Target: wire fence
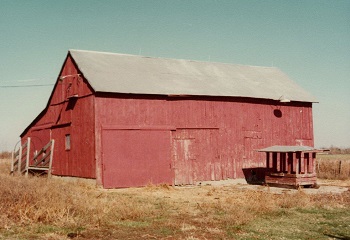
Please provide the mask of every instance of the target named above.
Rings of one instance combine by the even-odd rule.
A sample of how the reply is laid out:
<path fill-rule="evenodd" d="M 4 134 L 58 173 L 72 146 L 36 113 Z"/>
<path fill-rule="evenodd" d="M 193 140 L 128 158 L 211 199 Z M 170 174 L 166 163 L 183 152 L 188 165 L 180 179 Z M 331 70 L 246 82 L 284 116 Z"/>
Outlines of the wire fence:
<path fill-rule="evenodd" d="M 320 158 L 318 159 L 317 160 L 316 168 L 317 176 L 318 178 L 331 179 L 339 179 L 341 180 L 350 179 L 350 159 L 324 159 Z"/>

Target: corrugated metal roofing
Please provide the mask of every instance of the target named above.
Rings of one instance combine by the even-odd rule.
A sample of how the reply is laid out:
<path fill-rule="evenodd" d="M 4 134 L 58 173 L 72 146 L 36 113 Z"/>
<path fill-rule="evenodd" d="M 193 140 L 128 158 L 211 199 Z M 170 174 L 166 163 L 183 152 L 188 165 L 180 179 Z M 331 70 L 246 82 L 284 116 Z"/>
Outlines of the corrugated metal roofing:
<path fill-rule="evenodd" d="M 262 67 L 220 63 L 158 58 L 112 53 L 76 50 L 69 50 L 70 53 L 81 71 L 92 87 L 97 92 L 108 92 L 140 94 L 181 95 L 246 97 L 279 100 L 282 96 L 292 101 L 317 102 L 315 98 L 291 80 L 282 72 L 278 68 L 272 67 Z"/>
<path fill-rule="evenodd" d="M 310 151 L 322 151 L 309 146 L 273 146 L 262 149 L 257 150 L 260 152 L 293 152 Z"/>

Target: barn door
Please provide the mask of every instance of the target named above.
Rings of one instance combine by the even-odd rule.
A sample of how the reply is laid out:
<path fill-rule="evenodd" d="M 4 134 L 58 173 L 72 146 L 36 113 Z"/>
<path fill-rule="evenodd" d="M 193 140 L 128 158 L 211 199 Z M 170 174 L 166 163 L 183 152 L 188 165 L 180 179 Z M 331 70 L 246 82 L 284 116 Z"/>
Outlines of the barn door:
<path fill-rule="evenodd" d="M 147 129 L 104 129 L 102 132 L 102 168 L 103 174 L 102 179 L 104 188 L 136 187 L 139 186 L 145 186 L 149 184 L 162 184 L 160 183 L 172 184 L 173 175 L 171 167 L 171 135 L 169 130 Z"/>
<path fill-rule="evenodd" d="M 193 179 L 193 166 L 195 159 L 195 155 L 193 147 L 194 147 L 194 139 L 182 139 L 177 138 L 173 139 L 173 155 L 175 175 L 175 185 L 192 184 L 193 184 L 194 180 Z"/>
<path fill-rule="evenodd" d="M 249 167 L 260 167 L 264 166 L 265 162 L 264 159 L 266 158 L 261 159 L 262 155 L 264 158 L 265 156 L 255 150 L 263 148 L 263 139 L 260 137 L 245 137 L 244 140 L 244 153 L 243 160 L 244 158 L 243 166 L 244 168 Z"/>
<path fill-rule="evenodd" d="M 75 136 L 71 136 L 71 125 L 63 125 L 56 127 L 52 128 L 52 137 L 55 141 L 54 155 L 56 160 L 53 162 L 52 169 L 53 174 L 65 176 L 73 176 L 73 172 L 75 165 L 72 158 L 72 152 L 76 147 L 72 142 Z"/>
<path fill-rule="evenodd" d="M 203 128 L 197 128 L 193 129 L 178 129 L 173 132 L 173 163 L 175 170 L 175 185 L 194 184 L 201 181 L 218 180 L 223 179 L 225 166 L 221 161 L 219 147 L 219 143 L 218 139 L 219 133 L 218 129 L 210 128 L 211 129 Z"/>
<path fill-rule="evenodd" d="M 264 181 L 265 172 L 266 170 L 265 165 L 266 167 L 265 160 L 265 154 L 262 154 L 256 150 L 263 148 L 264 144 L 261 131 L 244 131 L 245 136 L 243 141 L 244 145 L 244 151 L 243 160 L 241 168 L 246 179 L 248 183 L 259 183 Z"/>

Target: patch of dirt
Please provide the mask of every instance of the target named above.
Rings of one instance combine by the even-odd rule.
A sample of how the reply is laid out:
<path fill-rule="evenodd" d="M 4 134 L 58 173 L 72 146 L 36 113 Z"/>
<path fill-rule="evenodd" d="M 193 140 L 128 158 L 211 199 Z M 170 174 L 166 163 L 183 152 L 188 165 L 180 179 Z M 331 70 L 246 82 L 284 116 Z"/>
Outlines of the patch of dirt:
<path fill-rule="evenodd" d="M 319 184 L 323 186 L 333 186 L 346 187 L 350 188 L 350 179 L 344 180 L 339 180 L 323 179 L 319 179 L 317 180 L 318 184 Z"/>
<path fill-rule="evenodd" d="M 224 191 L 243 190 L 241 191 L 247 190 L 277 194 L 295 194 L 301 191 L 307 194 L 340 194 L 350 190 L 350 180 L 318 180 L 317 182 L 320 188 L 305 188 L 295 189 L 287 188 L 248 184 L 244 179 L 229 179 L 230 180 L 200 182 L 202 183 L 193 186 L 178 186 L 174 187 L 154 186 L 150 186 L 142 188 L 111 189 L 99 189 L 102 191 L 115 192 L 131 194 L 149 194 L 161 198 L 170 198 L 175 199 L 186 204 L 186 200 L 190 199 L 197 201 L 204 201 L 203 196 L 215 196 L 216 191 Z M 168 191 L 157 191 L 161 189 Z M 191 189 L 191 191 L 187 190 Z"/>
<path fill-rule="evenodd" d="M 229 179 L 231 180 L 202 182 L 200 186 L 235 186 L 239 189 L 248 189 L 252 190 L 257 191 L 269 192 L 277 194 L 290 193 L 296 193 L 302 191 L 308 194 L 340 194 L 344 192 L 349 191 L 350 187 L 350 180 L 330 180 L 318 179 L 317 182 L 320 188 L 309 188 L 293 189 L 280 187 L 276 187 L 259 185 L 253 185 L 249 184 L 243 179 Z"/>

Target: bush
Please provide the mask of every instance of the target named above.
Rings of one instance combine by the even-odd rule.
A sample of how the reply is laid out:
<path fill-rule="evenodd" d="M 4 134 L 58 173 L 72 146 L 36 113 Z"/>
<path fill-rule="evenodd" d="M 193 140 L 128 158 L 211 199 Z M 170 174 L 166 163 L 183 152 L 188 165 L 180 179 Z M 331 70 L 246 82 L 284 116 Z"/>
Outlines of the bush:
<path fill-rule="evenodd" d="M 330 150 L 330 154 L 350 154 L 350 148 L 342 148 L 336 147 L 332 145 L 329 149 Z"/>

